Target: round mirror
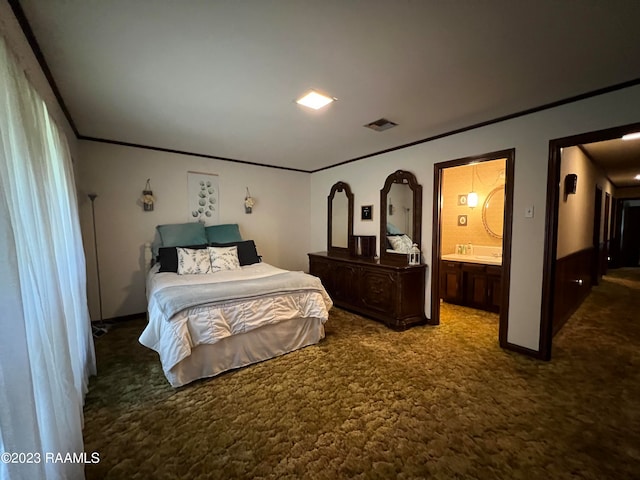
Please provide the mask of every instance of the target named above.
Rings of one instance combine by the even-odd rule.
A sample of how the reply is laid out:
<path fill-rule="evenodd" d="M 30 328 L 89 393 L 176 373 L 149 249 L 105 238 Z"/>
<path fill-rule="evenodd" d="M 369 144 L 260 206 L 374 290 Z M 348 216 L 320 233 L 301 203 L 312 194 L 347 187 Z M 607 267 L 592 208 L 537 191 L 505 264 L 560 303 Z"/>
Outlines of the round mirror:
<path fill-rule="evenodd" d="M 503 235 L 504 213 L 504 185 L 501 185 L 490 192 L 485 201 L 482 208 L 482 219 L 483 225 L 488 234 L 495 238 L 502 239 Z"/>

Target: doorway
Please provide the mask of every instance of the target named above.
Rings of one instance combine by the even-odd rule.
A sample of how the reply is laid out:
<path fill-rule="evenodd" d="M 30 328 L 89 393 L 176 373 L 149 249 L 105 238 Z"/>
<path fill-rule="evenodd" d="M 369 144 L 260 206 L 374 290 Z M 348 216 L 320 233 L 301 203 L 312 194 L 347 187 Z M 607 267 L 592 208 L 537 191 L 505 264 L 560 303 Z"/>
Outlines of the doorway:
<path fill-rule="evenodd" d="M 589 240 L 590 251 L 580 250 L 571 255 L 559 254 L 559 228 L 568 229 L 568 225 L 559 221 L 561 201 L 566 202 L 567 196 L 566 185 L 563 198 L 561 192 L 567 180 L 561 174 L 563 150 L 574 148 L 581 150 L 589 157 L 586 147 L 613 140 L 618 141 L 624 135 L 640 131 L 640 123 L 582 134 L 550 141 L 550 148 L 548 169 L 545 247 L 543 277 L 541 323 L 538 357 L 545 360 L 551 360 L 552 341 L 553 337 L 572 313 L 571 304 L 566 308 L 560 308 L 558 304 L 574 301 L 575 310 L 588 294 L 591 286 L 596 284 L 600 276 L 605 272 L 611 255 L 611 265 L 617 265 L 621 259 L 620 229 L 622 214 L 622 202 L 615 198 L 619 189 L 611 179 L 610 171 L 603 175 L 612 185 L 614 190 L 612 203 L 611 195 L 603 194 L 602 183 L 596 188 L 596 182 L 583 186 L 590 192 L 595 192 L 590 204 L 593 208 L 592 239 Z M 622 165 L 625 169 L 640 169 L 640 163 L 635 155 L 632 160 Z M 587 271 L 581 270 L 585 264 L 589 266 Z M 602 212 L 603 203 L 606 211 Z"/>
<path fill-rule="evenodd" d="M 620 250 L 621 266 L 626 267 L 636 267 L 640 266 L 640 199 L 633 201 L 627 201 L 623 203 L 623 209 L 621 229 L 621 246 Z"/>
<path fill-rule="evenodd" d="M 511 251 L 511 238 L 513 203 L 514 165 L 515 149 L 501 151 L 434 164 L 433 237 L 431 291 L 431 316 L 430 323 L 436 325 L 440 323 L 440 300 L 443 296 L 475 308 L 480 306 L 487 310 L 497 307 L 494 311 L 499 310 L 499 341 L 501 347 L 518 350 L 517 345 L 510 346 L 507 341 Z M 493 245 L 474 244 L 473 236 L 469 234 L 454 237 L 442 235 L 446 225 L 452 225 L 459 232 L 471 232 L 470 221 L 475 221 L 481 230 L 502 239 Z M 475 265 L 471 262 L 460 262 L 459 271 L 449 271 L 449 260 L 443 260 L 443 255 L 461 255 L 460 260 L 484 256 L 491 261 L 501 256 L 500 271 L 497 278 L 480 259 Z M 445 202 L 445 174 L 455 169 L 461 172 L 456 178 L 462 178 L 454 192 L 448 192 Z M 501 167 L 483 181 L 477 172 L 484 165 L 501 160 Z M 491 214 L 489 207 L 498 200 L 503 202 L 503 208 L 497 216 Z M 482 272 L 478 272 L 478 264 L 486 267 Z M 467 265 L 468 271 L 462 272 L 462 265 Z M 469 200 L 477 201 L 477 205 L 468 204 Z M 486 252 L 479 247 L 488 247 Z M 472 217 L 470 208 L 475 209 Z M 496 254 L 491 248 L 498 248 Z"/>

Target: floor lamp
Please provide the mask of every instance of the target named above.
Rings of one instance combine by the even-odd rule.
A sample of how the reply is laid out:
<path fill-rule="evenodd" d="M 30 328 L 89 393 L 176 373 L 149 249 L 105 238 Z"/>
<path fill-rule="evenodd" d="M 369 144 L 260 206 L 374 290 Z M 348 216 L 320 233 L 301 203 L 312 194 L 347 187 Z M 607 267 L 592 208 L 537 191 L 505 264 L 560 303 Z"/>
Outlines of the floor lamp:
<path fill-rule="evenodd" d="M 108 329 L 103 320 L 103 313 L 102 304 L 101 287 L 100 270 L 99 266 L 98 249 L 95 214 L 95 199 L 97 198 L 97 194 L 91 192 L 88 196 L 91 202 L 94 245 L 94 252 L 96 268 L 98 292 L 100 319 L 97 326 L 92 324 L 92 332 L 94 337 L 99 337 L 106 333 Z"/>

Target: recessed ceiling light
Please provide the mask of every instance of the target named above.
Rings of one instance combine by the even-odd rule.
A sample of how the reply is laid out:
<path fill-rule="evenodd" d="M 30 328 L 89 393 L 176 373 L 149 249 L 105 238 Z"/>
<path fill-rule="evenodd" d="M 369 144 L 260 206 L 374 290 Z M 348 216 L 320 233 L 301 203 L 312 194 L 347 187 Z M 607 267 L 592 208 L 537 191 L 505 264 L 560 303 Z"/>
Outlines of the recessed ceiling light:
<path fill-rule="evenodd" d="M 640 139 L 640 132 L 637 132 L 628 134 L 622 136 L 622 140 L 629 140 Z"/>
<path fill-rule="evenodd" d="M 312 90 L 307 93 L 307 94 L 300 98 L 296 100 L 296 103 L 317 110 L 331 103 L 337 99 L 324 95 Z"/>

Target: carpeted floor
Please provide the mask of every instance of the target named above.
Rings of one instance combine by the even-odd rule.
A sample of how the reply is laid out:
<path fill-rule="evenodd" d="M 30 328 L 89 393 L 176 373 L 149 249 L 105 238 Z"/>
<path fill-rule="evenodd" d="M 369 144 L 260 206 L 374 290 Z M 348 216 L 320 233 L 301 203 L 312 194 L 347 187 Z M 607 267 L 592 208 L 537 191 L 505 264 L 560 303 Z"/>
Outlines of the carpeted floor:
<path fill-rule="evenodd" d="M 380 323 L 334 308 L 326 325 L 326 338 L 318 345 L 179 389 L 172 389 L 163 376 L 157 355 L 136 342 L 145 319 L 120 324 L 96 341 L 99 375 L 91 380 L 85 408 L 85 452 L 100 452 L 101 463 L 86 466 L 87 479 L 223 479 L 227 478 L 280 479 L 402 478 L 407 479 L 640 479 L 640 270 L 622 269 L 608 275 L 554 339 L 553 361 L 542 362 L 499 349 L 497 316 L 444 304 L 440 327 L 419 327 L 400 333 L 389 330 Z"/>

